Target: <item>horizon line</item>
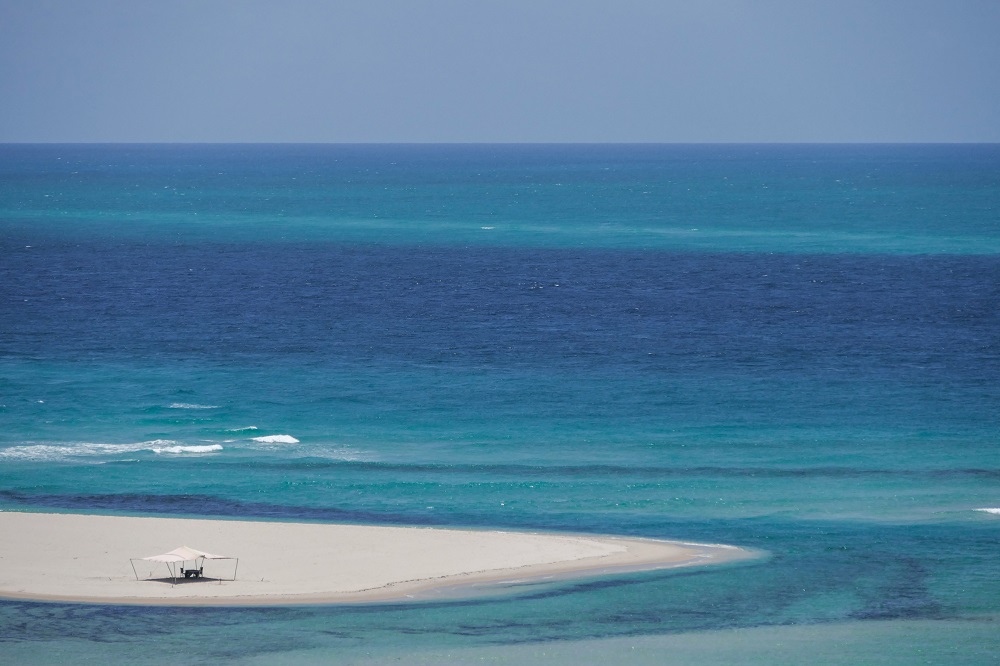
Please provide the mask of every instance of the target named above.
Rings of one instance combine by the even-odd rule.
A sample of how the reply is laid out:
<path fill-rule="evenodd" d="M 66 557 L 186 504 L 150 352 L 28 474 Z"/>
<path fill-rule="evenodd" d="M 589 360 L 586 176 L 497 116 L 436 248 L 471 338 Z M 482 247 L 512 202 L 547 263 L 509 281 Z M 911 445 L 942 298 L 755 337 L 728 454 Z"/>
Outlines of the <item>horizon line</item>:
<path fill-rule="evenodd" d="M 174 146 L 226 146 L 249 145 L 298 146 L 876 146 L 979 146 L 1000 145 L 1000 141 L 0 141 L 0 146 L 29 145 L 37 146 L 52 145 L 108 146 L 119 145 Z"/>

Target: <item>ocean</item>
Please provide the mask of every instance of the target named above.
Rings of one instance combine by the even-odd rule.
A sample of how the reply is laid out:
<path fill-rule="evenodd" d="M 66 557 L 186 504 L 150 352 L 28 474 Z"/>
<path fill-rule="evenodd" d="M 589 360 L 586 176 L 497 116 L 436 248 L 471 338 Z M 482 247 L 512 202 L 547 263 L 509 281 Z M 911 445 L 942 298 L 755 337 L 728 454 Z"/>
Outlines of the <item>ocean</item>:
<path fill-rule="evenodd" d="M 0 660 L 10 663 L 421 663 L 988 664 L 1000 648 L 1000 145 L 1 145 L 0 150 L 0 510 L 431 526 L 610 534 L 733 544 L 767 553 L 750 563 L 519 586 L 500 595 L 394 604 L 268 608 L 154 608 L 0 601 Z"/>

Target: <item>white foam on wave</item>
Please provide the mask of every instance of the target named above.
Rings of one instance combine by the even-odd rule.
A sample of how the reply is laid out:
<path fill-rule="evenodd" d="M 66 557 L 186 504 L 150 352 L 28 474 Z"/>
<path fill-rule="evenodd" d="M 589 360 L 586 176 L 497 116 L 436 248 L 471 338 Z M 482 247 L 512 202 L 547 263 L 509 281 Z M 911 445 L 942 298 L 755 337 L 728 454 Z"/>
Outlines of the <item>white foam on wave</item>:
<path fill-rule="evenodd" d="M 992 514 L 1000 515 L 1000 508 L 977 508 L 976 511 L 989 513 Z"/>
<path fill-rule="evenodd" d="M 51 462 L 72 459 L 115 456 L 143 451 L 150 451 L 154 453 L 204 453 L 222 450 L 222 446 L 217 444 L 194 446 L 183 445 L 174 440 L 157 439 L 138 443 L 116 444 L 85 442 L 54 444 L 31 444 L 0 449 L 0 460 L 35 462 Z"/>
<path fill-rule="evenodd" d="M 239 432 L 254 431 L 259 430 L 257 426 L 252 425 L 250 426 L 228 429 L 227 432 Z"/>
<path fill-rule="evenodd" d="M 204 405 L 189 403 L 173 403 L 168 407 L 171 409 L 185 409 L 196 410 L 217 409 L 221 408 L 217 405 Z"/>
<path fill-rule="evenodd" d="M 157 454 L 172 454 L 195 453 L 209 453 L 223 450 L 222 446 L 218 444 L 200 445 L 185 446 L 181 445 L 156 448 L 150 449 Z"/>
<path fill-rule="evenodd" d="M 12 447 L 0 450 L 0 459 L 28 461 L 54 461 L 77 457 L 85 457 L 115 455 L 136 452 L 148 447 L 138 444 L 109 444 L 84 442 L 71 444 L 35 444 Z"/>
<path fill-rule="evenodd" d="M 282 434 L 280 435 L 274 435 L 255 437 L 252 440 L 259 443 L 270 444 L 296 444 L 301 441 L 289 435 Z"/>

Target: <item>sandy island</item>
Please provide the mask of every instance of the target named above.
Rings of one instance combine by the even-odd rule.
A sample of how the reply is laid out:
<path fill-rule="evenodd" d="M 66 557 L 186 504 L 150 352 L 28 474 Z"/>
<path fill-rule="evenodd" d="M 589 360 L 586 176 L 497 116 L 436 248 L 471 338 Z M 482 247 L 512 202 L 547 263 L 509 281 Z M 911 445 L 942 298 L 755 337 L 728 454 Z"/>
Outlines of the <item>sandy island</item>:
<path fill-rule="evenodd" d="M 155 605 L 234 605 L 355 603 L 430 598 L 497 591 L 511 585 L 568 576 L 583 576 L 730 562 L 756 556 L 753 552 L 729 546 L 615 537 L 424 528 L 99 516 L 95 515 L 0 512 L 0 597 L 38 600 Z M 135 573 L 130 558 L 159 555 L 180 545 L 240 559 L 204 561 L 204 578 L 171 580 L 166 564 L 134 559 Z"/>

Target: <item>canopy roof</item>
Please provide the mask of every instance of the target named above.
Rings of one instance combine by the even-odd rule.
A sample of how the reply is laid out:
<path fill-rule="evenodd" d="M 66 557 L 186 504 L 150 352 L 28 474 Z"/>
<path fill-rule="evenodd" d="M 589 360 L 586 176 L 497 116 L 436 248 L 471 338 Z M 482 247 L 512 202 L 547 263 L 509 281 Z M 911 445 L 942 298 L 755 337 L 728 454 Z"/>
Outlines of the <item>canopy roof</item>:
<path fill-rule="evenodd" d="M 167 553 L 140 558 L 144 560 L 170 563 L 183 562 L 196 560 L 200 558 L 209 559 L 236 559 L 229 556 L 211 554 L 185 546 L 181 546 Z"/>

